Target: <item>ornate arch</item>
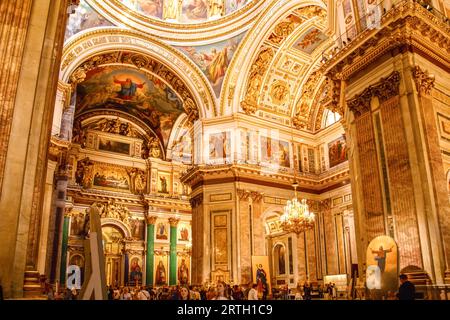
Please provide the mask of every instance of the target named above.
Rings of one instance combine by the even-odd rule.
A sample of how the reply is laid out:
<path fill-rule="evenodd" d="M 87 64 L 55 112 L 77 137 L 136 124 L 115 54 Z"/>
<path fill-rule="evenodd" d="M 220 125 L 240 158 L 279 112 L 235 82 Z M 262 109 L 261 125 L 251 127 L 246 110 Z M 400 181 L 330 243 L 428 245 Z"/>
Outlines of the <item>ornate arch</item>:
<path fill-rule="evenodd" d="M 160 64 L 166 68 L 165 73 L 152 73 L 169 84 L 173 88 L 179 86 L 177 91 L 183 98 L 184 105 L 191 99 L 199 118 L 210 118 L 217 115 L 214 94 L 210 85 L 204 74 L 200 71 L 198 67 L 180 52 L 159 40 L 135 31 L 126 30 L 115 27 L 108 27 L 80 33 L 65 45 L 60 72 L 60 80 L 65 83 L 75 82 L 83 79 L 85 69 L 105 64 L 124 64 L 151 73 L 155 70 L 152 69 L 153 62 Z M 126 61 L 122 60 L 114 54 L 121 51 L 134 53 L 135 57 Z M 194 111 L 188 105 L 187 112 Z M 181 82 L 177 82 L 177 77 Z"/>
<path fill-rule="evenodd" d="M 109 225 L 118 228 L 124 234 L 124 238 L 131 238 L 132 234 L 130 229 L 128 225 L 117 219 L 111 218 L 101 218 L 101 226 L 104 227 Z"/>
<path fill-rule="evenodd" d="M 289 16 L 294 10 L 310 6 L 314 6 L 327 10 L 323 1 L 315 0 L 304 1 L 300 0 L 286 2 L 278 1 L 273 2 L 265 8 L 260 17 L 255 23 L 244 38 L 230 65 L 224 81 L 223 91 L 221 96 L 219 114 L 223 115 L 237 113 L 240 109 L 240 103 L 245 100 L 248 84 L 248 79 L 255 61 L 262 59 L 261 63 L 253 68 L 257 68 L 266 67 L 268 70 L 274 62 L 276 54 L 271 46 L 264 46 L 264 42 L 270 35 L 276 25 L 282 20 Z"/>

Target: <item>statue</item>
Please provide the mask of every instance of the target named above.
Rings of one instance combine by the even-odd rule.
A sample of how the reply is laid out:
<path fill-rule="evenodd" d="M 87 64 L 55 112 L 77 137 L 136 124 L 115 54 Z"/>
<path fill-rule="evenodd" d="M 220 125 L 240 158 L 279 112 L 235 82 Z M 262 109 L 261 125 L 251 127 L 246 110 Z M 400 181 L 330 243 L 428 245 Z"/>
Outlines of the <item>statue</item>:
<path fill-rule="evenodd" d="M 93 174 L 93 169 L 94 163 L 87 158 L 85 159 L 77 162 L 77 169 L 75 175 L 75 182 L 80 185 L 84 188 L 90 188 L 92 184 Z"/>

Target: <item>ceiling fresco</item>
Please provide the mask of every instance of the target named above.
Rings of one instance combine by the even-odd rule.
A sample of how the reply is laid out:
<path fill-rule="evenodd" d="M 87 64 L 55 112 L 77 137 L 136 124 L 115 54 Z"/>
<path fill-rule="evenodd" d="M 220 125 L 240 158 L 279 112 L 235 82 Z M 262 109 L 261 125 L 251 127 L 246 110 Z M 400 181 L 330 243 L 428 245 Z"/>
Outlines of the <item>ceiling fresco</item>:
<path fill-rule="evenodd" d="M 220 18 L 244 7 L 251 0 L 183 0 L 179 2 L 178 0 L 120 0 L 121 3 L 142 15 L 163 20 L 168 22 L 179 23 L 200 23 Z"/>
<path fill-rule="evenodd" d="M 79 4 L 74 13 L 69 16 L 68 23 L 65 36 L 65 40 L 67 40 L 71 37 L 80 32 L 85 30 L 97 27 L 110 26 L 114 25 L 102 16 L 95 11 L 85 0 L 81 0 Z"/>
<path fill-rule="evenodd" d="M 176 120 L 184 111 L 182 102 L 175 92 L 162 81 L 151 75 L 131 68 L 120 66 L 106 66 L 94 69 L 88 72 L 84 81 L 77 86 L 77 103 L 76 116 L 83 113 L 99 109 L 122 111 L 127 113 L 143 121 L 156 133 L 166 147 L 167 145 L 171 130 Z"/>
<path fill-rule="evenodd" d="M 236 51 L 239 44 L 246 33 L 243 33 L 228 40 L 203 46 L 195 46 L 175 47 L 178 49 L 190 58 L 202 71 L 208 79 L 217 97 L 219 97 L 223 81 L 227 70 L 231 60 Z"/>
<path fill-rule="evenodd" d="M 313 53 L 315 49 L 317 49 L 320 45 L 321 44 L 329 38 L 322 32 L 322 31 L 315 27 L 311 27 L 313 28 L 308 29 L 295 43 L 293 47 L 297 50 L 301 51 L 304 53 L 309 54 L 309 55 Z"/>

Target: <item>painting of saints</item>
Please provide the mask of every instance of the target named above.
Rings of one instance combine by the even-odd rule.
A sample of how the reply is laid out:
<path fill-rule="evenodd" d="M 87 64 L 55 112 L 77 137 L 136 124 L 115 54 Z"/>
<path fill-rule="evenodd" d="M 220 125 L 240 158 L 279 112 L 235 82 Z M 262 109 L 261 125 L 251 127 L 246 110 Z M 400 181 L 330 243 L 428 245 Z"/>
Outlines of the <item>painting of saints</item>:
<path fill-rule="evenodd" d="M 209 3 L 209 17 L 212 18 L 218 18 L 224 15 L 225 13 L 225 9 L 224 0 L 210 0 Z"/>
<path fill-rule="evenodd" d="M 130 273 L 130 278 L 131 282 L 137 285 L 141 284 L 142 282 L 142 273 L 141 268 L 139 265 L 139 259 L 137 258 L 133 258 L 131 262 Z"/>
<path fill-rule="evenodd" d="M 138 88 L 143 88 L 145 84 L 145 82 L 140 84 L 134 82 L 129 78 L 128 78 L 124 81 L 118 79 L 114 76 L 113 80 L 115 84 L 120 84 L 121 86 L 121 90 L 117 93 L 117 97 L 120 99 L 125 100 L 131 100 L 135 98 L 136 92 Z"/>
<path fill-rule="evenodd" d="M 280 275 L 285 274 L 285 248 L 282 246 L 279 247 L 278 265 L 278 270 Z"/>
<path fill-rule="evenodd" d="M 221 132 L 223 133 L 213 134 L 210 135 L 209 148 L 210 159 L 212 160 L 217 159 L 224 159 L 228 157 L 229 156 L 230 148 L 230 138 L 228 132 Z"/>
<path fill-rule="evenodd" d="M 263 268 L 262 264 L 258 264 L 260 265 L 257 265 L 256 278 L 256 282 L 257 286 L 258 296 L 262 296 L 264 293 L 268 288 L 267 279 L 267 275 L 264 269 Z"/>
<path fill-rule="evenodd" d="M 168 240 L 167 229 L 164 223 L 159 223 L 157 226 L 157 230 L 156 239 L 161 240 Z"/>
<path fill-rule="evenodd" d="M 208 16 L 208 7 L 206 3 L 206 0 L 185 0 L 184 5 L 182 9 L 183 13 L 183 22 L 189 22 L 193 20 L 206 20 Z"/>
<path fill-rule="evenodd" d="M 164 193 L 168 193 L 167 184 L 167 178 L 163 176 L 161 177 L 160 178 L 160 191 L 158 192 Z"/>
<path fill-rule="evenodd" d="M 157 266 L 156 271 L 156 277 L 155 281 L 156 285 L 165 285 L 166 283 L 166 270 L 162 260 L 160 260 Z"/>
<path fill-rule="evenodd" d="M 184 241 L 188 241 L 189 239 L 189 232 L 187 228 L 185 227 L 183 227 L 180 232 L 180 239 L 178 240 Z"/>
<path fill-rule="evenodd" d="M 186 264 L 186 262 L 184 258 L 183 260 L 182 258 L 181 263 L 178 269 L 178 279 L 180 283 L 180 285 L 184 285 L 188 284 L 189 280 L 189 270 Z"/>
<path fill-rule="evenodd" d="M 228 48 L 226 47 L 219 51 L 213 48 L 210 55 L 204 53 L 205 60 L 209 61 L 207 69 L 207 76 L 211 82 L 213 86 L 216 86 L 220 80 L 224 77 L 229 63 L 228 54 Z"/>
<path fill-rule="evenodd" d="M 329 144 L 329 159 L 330 167 L 332 167 L 346 161 L 347 159 L 347 151 L 345 139 L 346 138 L 342 137 L 330 143 Z"/>
<path fill-rule="evenodd" d="M 180 3 L 182 3 L 178 0 L 165 0 L 164 2 L 163 19 L 166 20 L 178 20 L 179 15 Z"/>

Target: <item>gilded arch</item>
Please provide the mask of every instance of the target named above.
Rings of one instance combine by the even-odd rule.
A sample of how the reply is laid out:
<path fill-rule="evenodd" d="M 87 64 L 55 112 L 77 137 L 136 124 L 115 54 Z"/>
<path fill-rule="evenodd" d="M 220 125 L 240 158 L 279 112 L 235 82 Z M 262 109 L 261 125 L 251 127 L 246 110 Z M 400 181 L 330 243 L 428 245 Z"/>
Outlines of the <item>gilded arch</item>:
<path fill-rule="evenodd" d="M 60 80 L 65 83 L 83 79 L 84 68 L 114 63 L 123 63 L 148 72 L 152 72 L 151 68 L 154 63 L 160 64 L 166 68 L 166 74 L 155 74 L 173 86 L 178 78 L 185 89 L 184 99 L 191 99 L 197 110 L 199 119 L 210 118 L 217 115 L 214 94 L 206 78 L 194 63 L 182 54 L 167 44 L 138 32 L 111 27 L 93 30 L 81 33 L 65 45 L 60 72 Z M 114 54 L 118 52 L 132 52 L 136 57 L 127 61 L 120 61 L 120 56 Z M 191 106 L 188 111 L 193 111 Z"/>

